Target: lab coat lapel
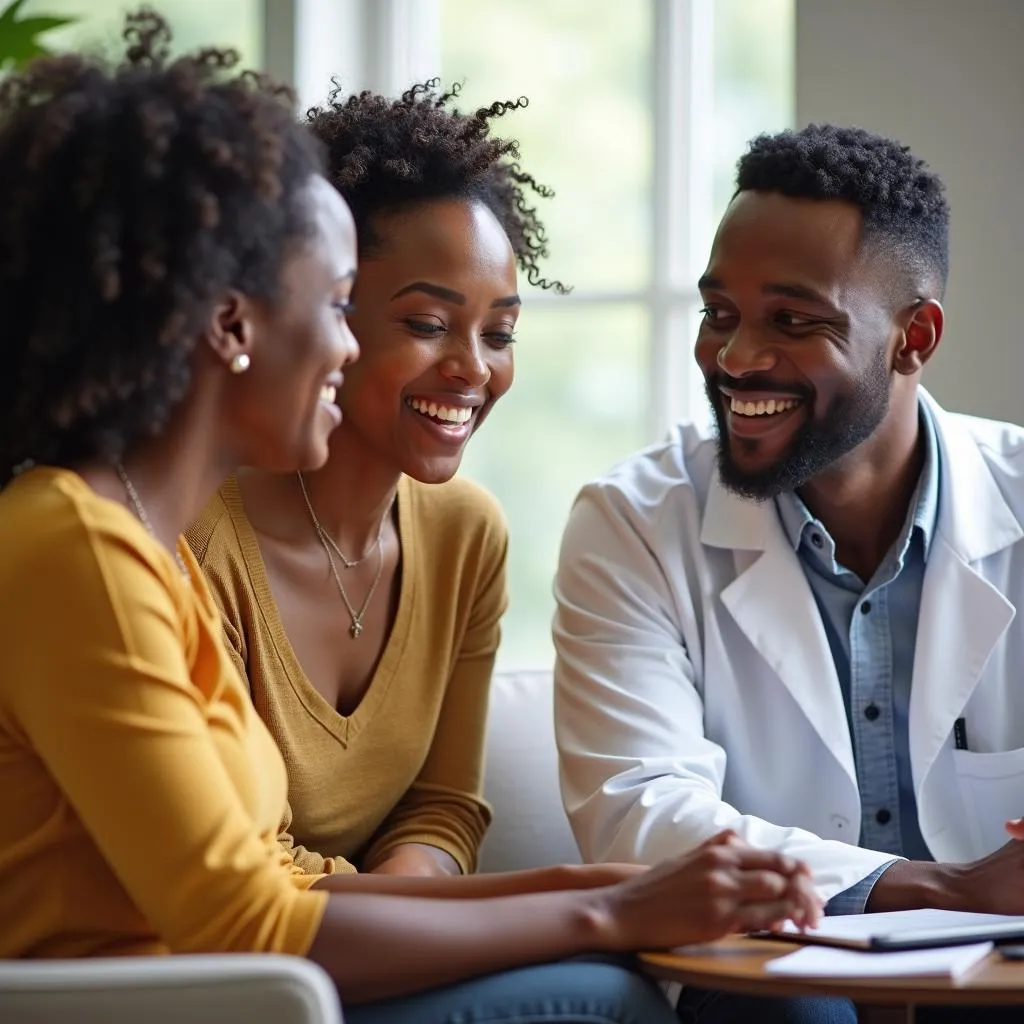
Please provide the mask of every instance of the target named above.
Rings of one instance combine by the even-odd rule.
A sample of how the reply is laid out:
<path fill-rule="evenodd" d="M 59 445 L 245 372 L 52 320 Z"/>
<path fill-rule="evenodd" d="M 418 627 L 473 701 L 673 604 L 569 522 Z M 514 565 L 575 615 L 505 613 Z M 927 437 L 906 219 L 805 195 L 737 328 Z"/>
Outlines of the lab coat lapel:
<path fill-rule="evenodd" d="M 936 424 L 941 456 L 939 515 L 925 573 L 914 662 L 910 711 L 910 754 L 917 793 L 979 681 L 992 650 L 1014 617 L 1015 609 L 1002 593 L 978 572 L 976 565 L 983 559 L 1021 540 L 1024 532 L 997 485 L 979 451 L 977 442 L 956 418 L 944 412 L 925 394 Z"/>
<path fill-rule="evenodd" d="M 855 786 L 856 776 L 850 735 L 835 666 L 814 597 L 795 552 L 787 539 L 772 502 L 755 503 L 741 499 L 727 491 L 715 475 L 710 486 L 701 539 L 705 545 L 733 550 L 739 574 L 721 593 L 722 602 L 755 649 L 784 684 L 828 750 L 836 757 Z"/>

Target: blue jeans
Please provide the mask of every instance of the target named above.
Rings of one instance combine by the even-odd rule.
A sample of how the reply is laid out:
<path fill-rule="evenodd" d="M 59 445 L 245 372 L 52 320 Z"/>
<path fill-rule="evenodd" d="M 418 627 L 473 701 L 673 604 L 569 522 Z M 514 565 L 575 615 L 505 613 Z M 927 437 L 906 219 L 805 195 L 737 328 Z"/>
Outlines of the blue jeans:
<path fill-rule="evenodd" d="M 916 1009 L 915 1019 L 920 1024 L 1019 1024 L 1023 1012 L 1020 1006 L 1001 1007 L 997 1006 L 973 1007 L 927 1007 L 921 1006 Z"/>
<path fill-rule="evenodd" d="M 345 1024 L 526 1024 L 678 1024 L 677 1016 L 654 982 L 618 963 L 572 960 L 502 972 L 403 998 L 344 1007 Z"/>
<path fill-rule="evenodd" d="M 750 1021 L 759 1024 L 857 1024 L 857 1014 L 851 1001 L 832 997 L 770 998 L 725 993 L 686 987 L 679 1003 L 679 1017 L 684 1024 L 745 1024 Z M 1019 1024 L 1022 1018 L 1021 1007 L 934 1007 L 918 1006 L 915 1013 L 916 1024 Z"/>
<path fill-rule="evenodd" d="M 798 1024 L 857 1024 L 857 1014 L 852 1002 L 841 998 L 821 997 L 775 998 L 726 993 L 685 986 L 679 1002 L 679 1020 L 685 1024 Z"/>

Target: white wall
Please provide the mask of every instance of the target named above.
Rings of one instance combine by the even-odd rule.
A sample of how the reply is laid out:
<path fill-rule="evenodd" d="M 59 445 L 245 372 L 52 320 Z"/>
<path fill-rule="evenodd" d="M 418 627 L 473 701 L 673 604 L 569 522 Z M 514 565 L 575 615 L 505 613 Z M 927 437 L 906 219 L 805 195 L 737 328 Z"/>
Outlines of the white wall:
<path fill-rule="evenodd" d="M 943 345 L 925 375 L 925 384 L 950 408 L 1024 423 L 1024 210 L 1024 0 L 797 0 L 797 124 L 826 121 L 858 125 L 900 139 L 935 169 L 946 182 L 951 209 L 951 272 L 946 301 L 947 323 Z"/>

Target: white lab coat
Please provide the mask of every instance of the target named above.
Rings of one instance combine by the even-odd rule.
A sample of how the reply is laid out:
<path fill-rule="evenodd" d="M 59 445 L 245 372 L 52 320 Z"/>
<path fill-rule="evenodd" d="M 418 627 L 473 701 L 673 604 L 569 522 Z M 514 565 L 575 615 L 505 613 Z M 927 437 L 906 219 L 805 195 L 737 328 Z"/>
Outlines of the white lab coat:
<path fill-rule="evenodd" d="M 566 530 L 556 585 L 556 720 L 563 799 L 585 859 L 652 862 L 685 850 L 727 826 L 755 845 L 784 849 L 807 860 L 826 900 L 890 860 L 889 855 L 857 848 L 861 816 L 853 753 L 838 678 L 811 590 L 772 503 L 746 502 L 723 488 L 716 474 L 714 440 L 691 425 L 682 425 L 665 442 L 636 455 L 581 491 Z M 991 852 L 1005 841 L 1004 820 L 1024 815 L 1024 621 L 1014 619 L 1024 592 L 1024 429 L 947 413 L 923 394 L 934 413 L 942 462 L 939 513 L 923 583 L 909 716 L 912 770 L 922 834 L 937 861 L 963 862 Z M 956 718 L 964 717 L 969 750 L 954 750 L 952 731 Z"/>

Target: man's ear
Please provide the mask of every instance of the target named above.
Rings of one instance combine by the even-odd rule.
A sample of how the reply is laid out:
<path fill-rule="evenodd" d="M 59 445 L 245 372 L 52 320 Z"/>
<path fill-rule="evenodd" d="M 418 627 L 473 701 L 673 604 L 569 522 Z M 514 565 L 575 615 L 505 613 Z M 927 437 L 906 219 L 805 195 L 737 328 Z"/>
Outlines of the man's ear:
<path fill-rule="evenodd" d="M 214 308 L 205 333 L 205 340 L 218 358 L 228 367 L 239 365 L 239 359 L 244 356 L 246 367 L 252 354 L 254 333 L 251 304 L 247 297 L 237 292 L 229 292 Z"/>
<path fill-rule="evenodd" d="M 940 302 L 934 299 L 919 299 L 901 314 L 905 321 L 905 325 L 900 333 L 899 342 L 894 361 L 894 368 L 899 374 L 908 375 L 920 372 L 932 356 L 940 343 L 944 326 L 944 312 Z"/>

